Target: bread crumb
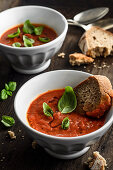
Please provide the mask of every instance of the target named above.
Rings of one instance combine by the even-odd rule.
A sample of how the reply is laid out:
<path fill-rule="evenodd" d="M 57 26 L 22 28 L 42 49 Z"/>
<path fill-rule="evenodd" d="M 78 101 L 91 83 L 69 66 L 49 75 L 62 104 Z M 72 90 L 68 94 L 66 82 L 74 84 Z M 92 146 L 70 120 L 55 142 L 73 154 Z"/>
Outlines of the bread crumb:
<path fill-rule="evenodd" d="M 63 52 L 61 53 L 60 54 L 59 52 L 58 57 L 65 58 L 65 53 Z"/>
<path fill-rule="evenodd" d="M 96 68 L 100 69 L 103 68 L 101 69 L 105 68 L 109 68 L 111 66 L 106 64 L 108 63 L 103 62 L 101 66 L 97 66 L 95 63 L 95 61 L 93 64 L 95 69 Z"/>
<path fill-rule="evenodd" d="M 95 68 L 98 68 L 96 67 L 98 66 L 94 65 Z"/>
<path fill-rule="evenodd" d="M 99 153 L 100 152 L 95 151 L 94 153 L 93 151 L 93 158 L 89 157 L 87 163 L 90 169 L 91 170 L 105 170 L 105 166 L 107 166 L 106 161 Z"/>
<path fill-rule="evenodd" d="M 70 54 L 69 57 L 69 61 L 72 66 L 76 65 L 80 66 L 82 64 L 88 64 L 93 62 L 95 60 L 93 58 L 89 57 L 88 57 L 85 55 L 81 53 L 72 53 L 74 54 Z"/>
<path fill-rule="evenodd" d="M 103 65 L 102 68 L 106 68 L 106 65 Z"/>
<path fill-rule="evenodd" d="M 37 143 L 37 141 L 33 141 L 32 144 L 32 148 L 35 149 L 36 149 Z"/>
<path fill-rule="evenodd" d="M 88 157 L 88 161 L 91 161 L 93 159 L 90 157 Z"/>
<path fill-rule="evenodd" d="M 24 138 L 24 136 L 20 136 L 22 137 L 23 140 Z"/>
<path fill-rule="evenodd" d="M 2 156 L 0 160 L 2 163 L 5 159 L 5 156 Z M 1 153 L 1 155 L 2 155 L 2 154 Z M 2 166 L 2 168 L 3 168 L 3 167 Z"/>
<path fill-rule="evenodd" d="M 11 139 L 16 139 L 15 133 L 12 131 L 8 131 L 8 133 Z"/>

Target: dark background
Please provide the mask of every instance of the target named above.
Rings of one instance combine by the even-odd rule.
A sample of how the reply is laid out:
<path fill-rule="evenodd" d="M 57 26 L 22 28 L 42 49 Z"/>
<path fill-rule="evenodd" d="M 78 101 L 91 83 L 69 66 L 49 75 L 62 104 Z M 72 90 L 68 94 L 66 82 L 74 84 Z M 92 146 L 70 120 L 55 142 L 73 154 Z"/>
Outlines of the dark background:
<path fill-rule="evenodd" d="M 10 65 L 8 61 L 2 56 L 0 56 L 0 90 L 4 88 L 4 83 L 11 81 L 16 81 L 18 85 L 17 84 L 17 89 L 14 93 L 13 96 L 2 102 L 0 102 L 0 120 L 2 115 L 10 115 L 14 117 L 16 122 L 13 127 L 8 129 L 4 127 L 0 123 L 0 170 L 4 169 L 5 170 L 35 170 L 82 170 L 86 169 L 82 164 L 87 160 L 89 156 L 91 156 L 93 151 L 98 151 L 106 158 L 108 166 L 107 169 L 112 170 L 113 168 L 113 127 L 111 127 L 107 133 L 102 137 L 102 139 L 92 146 L 88 152 L 80 158 L 71 160 L 60 160 L 52 157 L 47 154 L 42 148 L 38 146 L 36 150 L 33 150 L 31 146 L 32 140 L 26 133 L 18 120 L 15 115 L 13 105 L 15 95 L 18 90 L 24 83 L 35 75 L 26 75 L 20 74 L 13 70 Z M 48 71 L 62 69 L 67 69 L 80 70 L 94 74 L 99 74 L 106 75 L 110 79 L 113 85 L 113 56 L 110 56 L 105 59 L 103 57 L 95 59 L 96 67 L 92 64 L 86 66 L 86 68 L 83 66 L 78 67 L 78 66 L 73 67 L 69 64 L 68 59 L 69 54 L 78 51 L 80 51 L 77 44 L 79 39 L 83 32 L 84 31 L 80 28 L 69 26 L 68 32 L 64 43 L 60 51 L 66 53 L 66 55 L 64 59 L 58 57 L 57 55 L 53 56 L 51 64 L 49 68 L 44 72 Z M 40 5 L 54 8 L 63 14 L 67 18 L 73 18 L 74 15 L 84 10 L 92 8 L 106 6 L 110 8 L 110 12 L 106 16 L 105 18 L 113 17 L 113 0 L 77 0 L 68 0 L 70 1 L 64 0 L 0 0 L 0 11 L 16 6 L 25 5 Z M 8 136 L 7 130 L 13 130 L 18 138 L 15 140 L 11 140 Z M 107 67 L 101 69 L 102 63 L 106 61 Z M 113 32 L 113 28 L 109 31 Z"/>

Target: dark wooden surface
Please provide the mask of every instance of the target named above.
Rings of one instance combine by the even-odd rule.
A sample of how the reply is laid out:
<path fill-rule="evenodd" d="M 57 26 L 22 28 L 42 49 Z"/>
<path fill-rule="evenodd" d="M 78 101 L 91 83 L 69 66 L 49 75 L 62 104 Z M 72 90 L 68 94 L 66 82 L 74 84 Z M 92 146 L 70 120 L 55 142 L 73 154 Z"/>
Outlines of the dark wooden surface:
<path fill-rule="evenodd" d="M 91 147 L 89 151 L 84 155 L 78 159 L 68 160 L 60 160 L 52 157 L 47 154 L 42 148 L 38 146 L 37 150 L 33 150 L 31 146 L 32 140 L 26 133 L 15 115 L 14 110 L 13 104 L 15 95 L 18 90 L 26 81 L 35 76 L 36 75 L 24 75 L 20 74 L 13 70 L 8 62 L 4 57 L 0 56 L 0 90 L 3 88 L 5 83 L 9 81 L 16 81 L 18 85 L 16 92 L 14 92 L 13 96 L 2 102 L 0 102 L 0 120 L 2 115 L 10 115 L 14 117 L 16 121 L 15 125 L 11 128 L 4 128 L 0 122 L 0 170 L 4 169 L 5 170 L 65 170 L 83 170 L 86 168 L 82 165 L 90 155 L 91 157 L 93 151 L 97 150 L 106 158 L 108 166 L 107 169 L 112 170 L 113 168 L 113 127 L 111 127 L 107 133 L 103 136 L 101 140 Z M 48 71 L 62 69 L 67 69 L 80 70 L 94 74 L 99 74 L 106 75 L 110 79 L 113 85 L 113 56 L 110 56 L 105 59 L 101 57 L 96 59 L 95 62 L 96 67 L 92 64 L 86 66 L 86 67 L 82 66 L 78 67 L 79 66 L 73 67 L 68 63 L 68 56 L 69 54 L 79 50 L 77 43 L 79 39 L 83 32 L 82 28 L 72 27 L 70 25 L 64 44 L 59 52 L 65 52 L 66 54 L 64 59 L 58 57 L 57 55 L 52 58 L 51 66 L 44 72 Z M 102 1 L 96 0 L 78 0 L 80 1 L 74 0 L 36 0 L 0 0 L 0 11 L 16 6 L 25 5 L 39 5 L 51 7 L 57 10 L 63 14 L 67 18 L 72 18 L 73 16 L 81 11 L 91 8 L 103 6 L 109 6 L 110 10 L 109 14 L 107 14 L 106 18 L 113 17 L 113 0 L 106 0 Z M 11 140 L 8 136 L 7 130 L 13 130 L 18 138 L 15 140 Z M 102 68 L 103 62 L 107 62 L 107 67 Z"/>

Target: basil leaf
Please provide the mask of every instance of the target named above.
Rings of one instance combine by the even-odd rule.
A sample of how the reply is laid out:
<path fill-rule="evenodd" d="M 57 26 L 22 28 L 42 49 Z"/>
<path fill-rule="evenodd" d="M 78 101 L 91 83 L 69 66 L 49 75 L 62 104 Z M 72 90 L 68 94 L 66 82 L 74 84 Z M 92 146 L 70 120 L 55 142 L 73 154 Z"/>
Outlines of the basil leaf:
<path fill-rule="evenodd" d="M 50 40 L 50 38 L 46 37 L 39 37 L 39 40 L 42 42 L 49 42 Z"/>
<path fill-rule="evenodd" d="M 18 27 L 17 32 L 13 33 L 14 34 L 9 34 L 8 37 L 11 38 L 18 37 L 20 33 L 20 29 Z"/>
<path fill-rule="evenodd" d="M 8 97 L 6 89 L 3 89 L 0 94 L 0 99 L 3 100 L 7 99 Z"/>
<path fill-rule="evenodd" d="M 27 47 L 32 47 L 34 42 L 36 42 L 34 40 L 27 37 L 28 36 L 23 35 L 24 46 Z"/>
<path fill-rule="evenodd" d="M 44 102 L 43 105 L 43 111 L 46 116 L 50 117 L 51 116 L 52 118 L 53 114 L 53 111 L 52 110 L 47 103 Z"/>
<path fill-rule="evenodd" d="M 11 45 L 14 47 L 20 47 L 21 45 L 21 43 L 17 42 L 16 42 Z"/>
<path fill-rule="evenodd" d="M 9 84 L 5 83 L 5 89 L 3 89 L 0 93 L 0 99 L 3 100 L 7 99 L 9 94 L 9 96 L 12 96 L 12 92 L 16 90 L 16 82 L 11 82 L 7 83 Z"/>
<path fill-rule="evenodd" d="M 12 92 L 10 91 L 6 91 L 7 95 L 12 96 Z"/>
<path fill-rule="evenodd" d="M 14 91 L 16 90 L 16 82 L 10 82 L 8 83 L 9 89 L 9 90 L 13 92 Z"/>
<path fill-rule="evenodd" d="M 29 20 L 26 20 L 23 27 L 23 32 L 28 34 L 32 34 L 34 31 L 34 27 L 30 22 Z"/>
<path fill-rule="evenodd" d="M 3 115 L 5 116 L 2 116 L 2 120 L 1 121 L 6 127 L 10 127 L 14 125 L 15 123 L 15 121 L 13 117 L 7 116 Z"/>
<path fill-rule="evenodd" d="M 9 87 L 7 83 L 5 83 L 5 87 L 6 91 L 9 90 Z"/>
<path fill-rule="evenodd" d="M 68 117 L 65 117 L 63 120 L 61 125 L 62 129 L 66 130 L 67 129 L 69 128 L 70 122 Z"/>
<path fill-rule="evenodd" d="M 66 88 L 65 86 L 65 91 L 63 95 L 60 99 L 58 103 L 58 108 L 61 113 L 69 113 L 73 111 L 76 107 L 77 106 L 77 102 L 75 94 L 72 87 L 68 86 Z"/>
<path fill-rule="evenodd" d="M 39 27 L 34 28 L 34 31 L 35 35 L 41 35 L 43 31 L 44 27 L 43 26 L 39 26 Z"/>

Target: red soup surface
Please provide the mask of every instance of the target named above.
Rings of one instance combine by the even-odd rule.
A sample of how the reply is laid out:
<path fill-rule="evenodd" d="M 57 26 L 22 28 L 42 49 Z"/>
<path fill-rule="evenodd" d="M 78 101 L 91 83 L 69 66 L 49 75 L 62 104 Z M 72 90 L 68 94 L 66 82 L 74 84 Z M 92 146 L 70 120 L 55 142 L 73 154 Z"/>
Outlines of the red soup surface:
<path fill-rule="evenodd" d="M 30 126 L 36 130 L 46 134 L 61 137 L 72 137 L 84 135 L 92 132 L 95 131 L 104 125 L 105 120 L 105 116 L 99 119 L 89 118 L 89 117 L 78 114 L 74 111 L 72 113 L 66 114 L 62 114 L 62 113 L 58 111 L 58 107 L 57 107 L 59 99 L 60 99 L 64 92 L 64 89 L 60 89 L 58 90 L 54 90 L 48 91 L 38 96 L 30 105 L 27 112 L 27 119 L 29 123 Z M 53 112 L 53 117 L 48 117 L 44 115 L 43 110 L 43 102 L 45 102 L 50 106 L 54 113 Z M 62 129 L 61 126 L 62 120 L 66 117 L 68 117 L 70 121 L 70 125 L 68 129 L 66 130 Z"/>
<path fill-rule="evenodd" d="M 32 34 L 27 34 L 23 32 L 23 24 L 19 25 L 18 25 L 8 30 L 4 33 L 1 35 L 0 39 L 0 43 L 10 46 L 12 46 L 13 43 L 17 42 L 21 43 L 21 47 L 24 47 L 23 36 L 24 35 L 25 35 L 29 38 L 34 40 L 35 42 L 34 41 L 33 46 L 38 46 L 44 44 L 45 44 L 45 42 L 41 42 L 39 39 L 39 36 L 42 37 L 47 37 L 51 40 L 49 42 L 55 39 L 57 36 L 56 32 L 51 28 L 49 26 L 40 24 L 31 24 L 34 25 L 36 27 L 43 26 L 43 30 L 41 34 L 41 35 L 35 35 L 34 33 Z M 18 37 L 10 38 L 8 38 L 8 35 L 17 32 L 17 30 L 19 27 L 21 32 L 20 35 Z"/>

